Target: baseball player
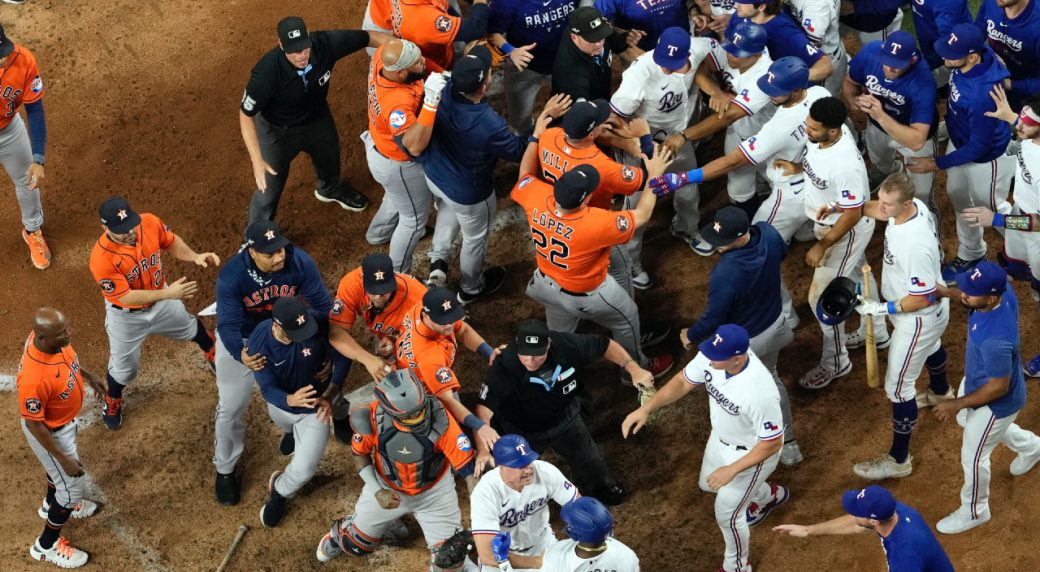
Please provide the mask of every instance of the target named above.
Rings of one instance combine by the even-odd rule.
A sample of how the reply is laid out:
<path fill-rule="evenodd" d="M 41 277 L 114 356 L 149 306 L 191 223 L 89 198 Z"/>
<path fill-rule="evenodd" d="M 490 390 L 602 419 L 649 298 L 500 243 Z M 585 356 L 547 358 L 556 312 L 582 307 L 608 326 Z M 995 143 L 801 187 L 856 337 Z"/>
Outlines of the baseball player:
<path fill-rule="evenodd" d="M 49 561 L 61 568 L 78 568 L 88 561 L 89 553 L 72 546 L 60 533 L 69 518 L 85 518 L 93 515 L 99 506 L 84 498 L 85 470 L 79 458 L 76 441 L 78 430 L 76 418 L 81 409 L 84 396 L 84 377 L 100 402 L 105 390 L 97 378 L 81 366 L 76 352 L 70 344 L 70 334 L 64 314 L 56 309 L 44 307 L 37 310 L 33 318 L 33 329 L 25 343 L 16 382 L 22 430 L 31 449 L 43 466 L 47 479 L 46 495 L 37 513 L 47 521 L 44 530 L 29 549 L 30 556 L 37 561 Z"/>
<path fill-rule="evenodd" d="M 311 309 L 320 312 L 330 312 L 333 303 L 312 258 L 301 249 L 292 245 L 274 221 L 256 221 L 246 229 L 246 244 L 221 270 L 216 283 L 217 315 L 216 355 L 215 360 L 218 400 L 215 418 L 213 462 L 216 468 L 215 492 L 218 502 L 225 505 L 236 505 L 240 496 L 239 476 L 235 469 L 245 447 L 245 414 L 253 394 L 254 372 L 264 369 L 268 357 L 248 347 L 247 340 L 259 324 L 270 317 L 274 302 L 280 298 L 302 296 Z"/>
<path fill-rule="evenodd" d="M 735 17 L 731 18 L 728 25 L 727 33 L 731 32 L 733 27 L 742 22 L 751 22 L 761 25 L 766 32 L 768 53 L 771 59 L 776 60 L 790 56 L 800 58 L 809 68 L 809 77 L 814 84 L 823 84 L 832 73 L 830 58 L 813 43 L 798 24 L 782 13 L 780 0 L 735 0 Z"/>
<path fill-rule="evenodd" d="M 1035 10 L 1035 1 L 1027 0 L 983 0 L 980 5 L 974 23 L 987 37 L 989 46 L 1005 65 L 1010 75 L 1007 96 L 1013 108 L 1021 108 L 1026 97 L 1040 92 L 1040 68 L 1037 64 L 1040 58 L 1040 10 Z"/>
<path fill-rule="evenodd" d="M 909 444 L 918 416 L 918 402 L 927 407 L 954 397 L 946 378 L 947 353 L 942 344 L 941 337 L 949 321 L 949 299 L 936 297 L 941 271 L 941 247 L 931 212 L 922 200 L 915 198 L 915 185 L 906 173 L 898 172 L 889 176 L 878 189 L 878 199 L 867 202 L 863 208 L 864 216 L 888 222 L 885 232 L 881 295 L 884 301 L 864 300 L 855 308 L 864 318 L 861 322 L 865 330 L 866 321 L 874 316 L 887 316 L 894 326 L 890 337 L 885 329 L 875 330 L 877 348 L 889 348 L 884 387 L 892 406 L 892 444 L 888 453 L 872 460 L 856 464 L 852 470 L 862 478 L 877 480 L 909 476 L 912 470 L 912 457 L 909 452 Z M 931 380 L 929 389 L 917 393 L 915 383 L 923 366 L 927 366 Z"/>
<path fill-rule="evenodd" d="M 806 264 L 815 269 L 808 297 L 810 306 L 815 308 L 820 294 L 835 277 L 842 276 L 858 281 L 866 247 L 874 231 L 874 220 L 863 216 L 862 207 L 869 195 L 866 167 L 857 147 L 854 136 L 846 125 L 847 109 L 839 98 L 827 97 L 812 103 L 806 123 L 808 141 L 805 155 L 799 164 L 782 160 L 774 161 L 774 165 L 784 169 L 787 176 L 802 172 L 808 181 L 804 198 L 805 216 L 814 223 L 814 233 L 818 240 L 806 254 Z M 799 385 L 808 389 L 822 389 L 835 379 L 847 375 L 852 367 L 846 348 L 844 323 L 831 324 L 816 311 L 816 316 L 822 330 L 823 344 L 821 361 L 800 378 Z M 875 331 L 884 331 L 884 317 L 875 317 Z M 826 206 L 827 216 L 819 216 Z"/>
<path fill-rule="evenodd" d="M 774 532 L 785 533 L 798 538 L 827 535 L 846 535 L 872 531 L 877 534 L 884 550 L 889 571 L 910 572 L 954 572 L 953 565 L 923 518 L 915 509 L 895 500 L 889 491 L 878 485 L 871 485 L 863 489 L 846 491 L 842 497 L 842 505 L 847 514 L 831 520 L 810 525 L 783 524 L 773 528 Z"/>
<path fill-rule="evenodd" d="M 714 112 L 704 119 L 679 133 L 686 140 L 700 140 L 723 128 L 727 129 L 723 153 L 728 154 L 735 150 L 742 142 L 754 136 L 771 117 L 775 111 L 775 106 L 769 104 L 771 99 L 758 86 L 758 79 L 766 74 L 772 62 L 766 47 L 767 37 L 763 27 L 752 22 L 742 22 L 730 31 L 721 47 L 725 51 L 715 50 L 712 55 L 716 65 L 722 73 L 725 89 L 717 86 L 701 86 L 702 91 L 710 97 L 709 105 Z M 731 203 L 748 213 L 749 218 L 753 217 L 760 201 L 756 195 L 756 169 L 749 165 L 729 172 L 727 180 L 727 191 Z"/>
<path fill-rule="evenodd" d="M 1018 321 L 1018 301 L 1013 288 L 1007 288 L 1007 274 L 995 263 L 984 261 L 956 277 L 961 302 L 969 308 L 967 341 L 965 347 L 965 376 L 958 391 L 958 397 L 935 405 L 932 412 L 942 421 L 954 416 L 964 430 L 960 457 L 965 480 L 960 495 L 961 507 L 936 523 L 936 529 L 943 534 L 954 534 L 966 531 L 990 521 L 991 516 L 989 505 L 990 456 L 995 447 L 1002 443 L 1019 455 L 1010 465 L 1011 475 L 1020 476 L 1032 469 L 1040 459 L 1040 437 L 1019 427 L 1014 422 L 1026 401 L 1026 387 L 1021 367 L 1020 343 Z"/>
<path fill-rule="evenodd" d="M 533 176 L 538 169 L 536 138 L 542 136 L 549 118 L 544 112 L 538 119 L 520 168 L 520 179 L 509 196 L 525 210 L 536 254 L 537 268 L 527 288 L 527 295 L 545 306 L 548 326 L 552 331 L 573 332 L 581 319 L 591 320 L 610 330 L 615 340 L 644 368 L 659 376 L 672 367 L 672 356 L 663 354 L 648 358 L 641 347 L 649 344 L 643 340 L 637 308 L 632 297 L 607 270 L 612 249 L 627 242 L 637 228 L 648 222 L 657 198 L 654 193 L 644 193 L 635 209 L 617 212 L 587 206 L 591 195 L 600 185 L 601 177 L 597 168 L 588 164 L 578 165 L 565 172 L 552 185 Z M 670 161 L 670 152 L 660 147 L 655 150 L 653 158 L 646 162 L 647 176 L 652 178 L 662 173 Z M 576 106 L 569 113 L 582 110 L 583 106 Z M 623 181 L 627 176 L 622 173 L 619 177 Z"/>
<path fill-rule="evenodd" d="M 580 496 L 577 488 L 552 464 L 539 460 L 539 455 L 521 435 L 503 435 L 495 444 L 493 450 L 495 468 L 485 474 L 473 488 L 470 500 L 471 525 L 481 570 L 539 569 L 547 548 L 557 541 L 549 524 L 549 500 L 563 507 Z M 497 544 L 501 545 L 500 550 L 493 550 L 493 538 L 502 535 Z M 497 566 L 501 560 L 507 566 Z"/>
<path fill-rule="evenodd" d="M 352 445 L 354 464 L 364 484 L 352 515 L 334 520 L 331 530 L 322 537 L 316 551 L 317 560 L 325 562 L 344 553 L 359 557 L 367 556 L 376 550 L 390 525 L 409 512 L 415 516 L 431 549 L 461 528 L 461 515 L 452 470 L 465 478 L 469 491 L 473 488 L 474 455 L 470 441 L 440 402 L 426 393 L 422 383 L 410 369 L 391 372 L 376 385 L 374 402 L 351 413 L 351 423 L 355 432 Z M 444 570 L 431 563 L 430 571 L 437 572 Z M 468 571 L 477 568 L 468 560 Z"/>
<path fill-rule="evenodd" d="M 402 331 L 396 342 L 396 365 L 398 369 L 411 369 L 422 382 L 428 394 L 438 399 L 454 419 L 475 433 L 478 453 L 487 454 L 499 436 L 493 428 L 477 417 L 460 401 L 458 394 L 461 389 L 461 383 L 454 370 L 460 346 L 475 352 L 491 364 L 501 352 L 501 348 L 492 348 L 474 328 L 463 320 L 465 312 L 454 293 L 446 289 L 434 287 L 428 290 L 420 303 L 412 307 L 404 317 Z"/>
<path fill-rule="evenodd" d="M 466 43 L 486 37 L 489 13 L 487 0 L 474 0 L 470 3 L 469 16 L 463 18 L 450 10 L 449 0 L 393 0 L 389 2 L 389 18 L 394 36 L 411 42 L 417 46 L 431 65 L 431 71 L 439 72 L 451 69 L 455 54 L 454 42 Z"/>
<path fill-rule="evenodd" d="M 256 188 L 250 201 L 249 221 L 273 220 L 294 158 L 304 151 L 311 157 L 317 180 L 314 194 L 319 201 L 335 203 L 345 209 L 360 213 L 370 203 L 366 197 L 340 179 L 340 148 L 338 132 L 327 101 L 331 75 L 337 61 L 367 46 L 376 48 L 388 39 L 388 35 L 355 30 L 337 30 L 309 33 L 303 20 L 297 17 L 286 17 L 277 26 L 279 45 L 265 54 L 254 67 L 240 103 L 240 130 L 250 157 Z"/>
<path fill-rule="evenodd" d="M 984 113 L 996 109 L 988 94 L 993 86 L 1004 81 L 1009 74 L 985 42 L 985 35 L 971 23 L 955 25 L 949 35 L 936 41 L 933 47 L 945 59 L 945 66 L 953 70 L 950 82 L 950 94 L 945 122 L 949 133 L 950 141 L 945 155 L 936 158 L 916 157 L 907 164 L 910 173 L 926 173 L 947 170 L 947 192 L 954 210 L 958 212 L 972 206 L 987 206 L 993 211 L 1008 215 L 1011 206 L 1006 199 L 1013 174 L 1012 157 L 1004 154 L 1011 136 L 1010 128 L 1003 122 Z M 946 284 L 952 284 L 956 275 L 969 269 L 984 258 L 987 250 L 982 229 L 974 228 L 959 217 L 956 226 L 959 245 L 957 256 L 943 267 L 942 278 Z"/>
<path fill-rule="evenodd" d="M 398 272 L 409 273 L 415 248 L 423 235 L 433 201 L 433 196 L 427 186 L 422 165 L 415 160 L 429 144 L 445 78 L 439 73 L 431 73 L 424 83 L 422 77 L 426 65 L 417 45 L 406 40 L 391 39 L 377 49 L 371 63 L 368 79 L 368 130 L 360 135 L 365 144 L 367 162 L 372 176 L 385 190 L 384 198 L 366 233 L 366 240 L 372 244 L 390 243 L 390 255 Z"/>
<path fill-rule="evenodd" d="M 560 513 L 566 533 L 571 539 L 556 542 L 546 551 L 541 569 L 546 572 L 573 572 L 577 570 L 605 570 L 631 572 L 639 572 L 639 560 L 635 553 L 627 546 L 613 537 L 614 520 L 607 508 L 593 497 L 581 497 L 563 506 Z"/>
<path fill-rule="evenodd" d="M 848 55 L 842 42 L 839 27 L 838 3 L 828 0 L 783 0 L 784 7 L 801 26 L 811 41 L 815 42 L 830 59 L 832 71 L 823 85 L 834 97 L 840 97 L 844 78 L 847 72 L 848 62 Z"/>
<path fill-rule="evenodd" d="M 839 3 L 839 33 L 843 37 L 850 33 L 854 34 L 862 46 L 874 41 L 885 41 L 888 35 L 900 30 L 902 26 L 903 16 L 902 6 L 906 4 L 908 0 L 884 0 L 878 1 L 870 0 L 866 2 L 847 0 Z M 864 4 L 873 4 L 873 10 L 869 9 L 864 10 Z"/>
<path fill-rule="evenodd" d="M 0 85 L 6 109 L 0 119 L 0 161 L 14 184 L 23 226 L 22 236 L 29 248 L 32 264 L 38 269 L 45 269 L 50 265 L 51 254 L 41 229 L 44 220 L 41 198 L 41 184 L 45 176 L 46 121 L 43 102 L 44 86 L 34 55 L 25 47 L 13 42 L 0 24 L 0 60 L 3 70 Z M 18 107 L 24 104 L 28 129 L 18 113 Z"/>
<path fill-rule="evenodd" d="M 294 441 L 292 460 L 285 469 L 274 471 L 268 481 L 269 499 L 260 511 L 260 520 L 265 527 L 276 527 L 284 517 L 288 500 L 313 477 L 325 450 L 332 421 L 332 402 L 339 394 L 351 364 L 330 346 L 328 337 L 329 326 L 327 313 L 315 314 L 298 297 L 280 297 L 273 303 L 272 318 L 259 323 L 250 336 L 246 347 L 266 357 L 265 366 L 254 374 L 272 421 Z"/>
<path fill-rule="evenodd" d="M 778 463 L 784 431 L 778 393 L 771 373 L 750 350 L 748 333 L 739 326 L 728 324 L 719 327 L 715 334 L 698 345 L 699 353 L 649 401 L 628 415 L 622 423 L 623 437 L 637 433 L 645 424 L 649 414 L 680 399 L 698 386 L 704 386 L 709 396 L 709 410 L 712 430 L 705 447 L 698 484 L 703 491 L 716 493 L 715 517 L 724 538 L 726 549 L 720 572 L 743 572 L 751 570 L 749 559 L 749 527 L 761 523 L 773 509 L 787 501 L 790 495 L 788 488 L 766 482 Z"/>
<path fill-rule="evenodd" d="M 700 105 L 700 93 L 699 84 L 714 85 L 711 53 L 718 43 L 708 38 L 693 38 L 682 27 L 672 27 L 662 33 L 654 50 L 637 58 L 623 74 L 621 84 L 610 100 L 610 109 L 624 120 L 643 119 L 648 123 L 652 140 L 662 142 L 689 126 Z M 711 253 L 698 234 L 700 220 L 698 187 L 693 183 L 674 190 L 674 214 L 670 229 L 673 235 L 683 237 L 694 252 L 703 256 Z M 632 262 L 633 286 L 640 289 L 650 288 L 651 282 L 649 276 L 642 267 L 641 250 L 643 229 L 635 233 L 628 252 Z M 694 143 L 678 138 L 672 149 L 675 158 L 668 170 L 674 173 L 683 172 L 697 167 Z M 626 163 L 637 164 L 637 157 L 627 155 Z M 638 201 L 638 191 L 632 195 L 632 201 Z"/>
<path fill-rule="evenodd" d="M 849 109 L 867 116 L 864 138 L 873 169 L 884 177 L 898 170 L 913 157 L 935 157 L 936 95 L 935 81 L 916 49 L 914 37 L 907 32 L 899 31 L 892 34 L 883 42 L 878 41 L 865 45 L 850 62 L 848 75 L 843 86 L 843 98 Z M 934 178 L 934 172 L 912 174 L 918 197 L 935 212 L 931 195 Z"/>
<path fill-rule="evenodd" d="M 197 283 L 182 277 L 171 284 L 167 283 L 162 260 L 163 251 L 179 260 L 193 263 L 203 268 L 220 265 L 220 258 L 212 252 L 197 253 L 156 216 L 150 213 L 138 214 L 123 197 L 111 197 L 102 203 L 98 210 L 103 232 L 92 249 L 89 260 L 90 270 L 104 297 L 106 309 L 105 326 L 109 341 L 110 354 L 107 371 L 107 393 L 102 417 L 109 430 L 119 429 L 123 420 L 123 391 L 136 377 L 139 369 L 142 344 L 149 335 L 158 335 L 180 341 L 193 340 L 204 353 L 209 366 L 214 369 L 215 357 L 214 338 L 199 318 L 186 310 L 183 300 L 192 298 L 198 290 Z"/>

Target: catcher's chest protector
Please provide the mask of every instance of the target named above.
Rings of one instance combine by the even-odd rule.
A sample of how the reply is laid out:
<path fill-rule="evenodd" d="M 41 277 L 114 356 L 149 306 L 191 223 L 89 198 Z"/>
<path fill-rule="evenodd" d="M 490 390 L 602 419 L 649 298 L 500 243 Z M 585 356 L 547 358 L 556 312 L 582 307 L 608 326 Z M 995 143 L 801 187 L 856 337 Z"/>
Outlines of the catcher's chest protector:
<path fill-rule="evenodd" d="M 447 460 L 444 455 L 436 451 L 435 444 L 447 429 L 448 425 L 446 413 L 442 408 L 435 407 L 429 412 L 433 417 L 428 432 L 421 434 L 400 430 L 394 425 L 392 417 L 381 410 L 377 410 L 375 417 L 378 434 L 378 460 L 384 473 L 393 485 L 406 489 L 412 488 L 421 489 L 434 483 L 442 473 Z M 407 483 L 402 480 L 399 470 L 407 466 L 413 467 L 408 472 L 414 475 L 415 483 Z"/>

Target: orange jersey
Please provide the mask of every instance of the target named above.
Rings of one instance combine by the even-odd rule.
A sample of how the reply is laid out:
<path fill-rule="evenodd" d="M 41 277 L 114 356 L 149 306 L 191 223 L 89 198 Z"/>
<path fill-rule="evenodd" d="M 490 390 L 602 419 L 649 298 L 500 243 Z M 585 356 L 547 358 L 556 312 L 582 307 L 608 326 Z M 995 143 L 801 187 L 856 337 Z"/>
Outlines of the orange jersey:
<path fill-rule="evenodd" d="M 446 419 L 446 427 L 436 440 L 432 451 L 427 451 L 423 463 L 436 462 L 439 455 L 443 464 L 435 478 L 424 480 L 417 470 L 419 463 L 406 463 L 394 460 L 392 464 L 396 479 L 391 476 L 383 465 L 387 459 L 380 454 L 379 447 L 377 412 L 378 402 L 374 401 L 369 404 L 369 422 L 373 430 L 368 434 L 354 433 L 352 440 L 352 454 L 371 457 L 376 453 L 380 458 L 372 464 L 381 477 L 381 481 L 396 490 L 410 496 L 420 493 L 434 486 L 451 466 L 460 471 L 475 458 L 471 443 L 452 416 L 441 408 L 438 413 L 443 414 Z M 399 428 L 397 421 L 392 421 Z"/>
<path fill-rule="evenodd" d="M 31 52 L 23 46 L 16 44 L 14 50 L 7 58 L 7 62 L 0 76 L 0 95 L 4 101 L 3 114 L 0 118 L 0 129 L 4 128 L 9 124 L 21 105 L 34 103 L 42 98 L 44 94 L 44 87 L 35 58 Z"/>
<path fill-rule="evenodd" d="M 118 301 L 130 290 L 160 290 L 166 285 L 162 266 L 161 251 L 170 247 L 177 236 L 155 215 L 148 213 L 141 213 L 141 222 L 136 228 L 136 240 L 134 245 L 124 245 L 113 242 L 106 233 L 102 234 L 91 251 L 89 267 L 104 296 L 109 302 L 124 307 L 143 307 L 141 306 L 128 306 Z"/>
<path fill-rule="evenodd" d="M 421 301 L 427 290 L 426 286 L 412 276 L 404 274 L 396 274 L 397 289 L 388 303 L 380 312 L 370 311 L 368 298 L 363 286 L 362 270 L 360 267 L 344 275 L 338 286 L 332 309 L 329 315 L 329 321 L 348 330 L 352 328 L 358 315 L 361 316 L 369 330 L 380 339 L 389 339 L 396 340 L 401 334 L 406 313 Z"/>
<path fill-rule="evenodd" d="M 645 175 L 641 168 L 623 165 L 611 159 L 595 145 L 582 149 L 576 149 L 567 143 L 563 129 L 557 127 L 545 130 L 538 140 L 538 153 L 541 170 L 541 176 L 545 181 L 554 182 L 566 172 L 579 165 L 586 164 L 594 166 L 601 177 L 600 183 L 589 199 L 588 206 L 609 209 L 614 194 L 630 195 L 642 189 L 645 184 Z"/>
<path fill-rule="evenodd" d="M 451 69 L 454 53 L 453 43 L 460 27 L 462 18 L 448 14 L 448 0 L 389 0 L 391 28 L 395 36 L 415 43 L 432 66 L 428 71 L 442 71 Z"/>
<path fill-rule="evenodd" d="M 385 30 L 392 30 L 390 6 L 390 0 L 369 0 L 369 17 L 375 25 Z"/>
<path fill-rule="evenodd" d="M 459 381 L 453 370 L 458 351 L 458 345 L 455 334 L 465 326 L 461 320 L 456 322 L 452 336 L 445 337 L 433 331 L 421 322 L 422 305 L 421 301 L 408 311 L 403 322 L 403 331 L 396 344 L 397 369 L 414 368 L 430 394 L 437 396 L 448 390 L 457 391 L 461 386 Z"/>
<path fill-rule="evenodd" d="M 521 206 L 526 213 L 537 256 L 536 261 L 540 271 L 556 281 L 563 288 L 571 292 L 584 293 L 592 291 L 605 280 L 608 269 L 610 247 L 625 243 L 632 239 L 635 229 L 635 216 L 633 211 L 613 211 L 585 206 L 566 215 L 556 211 L 552 185 L 529 175 L 521 179 L 511 192 L 511 198 Z"/>
<path fill-rule="evenodd" d="M 368 84 L 368 107 L 369 131 L 378 152 L 390 159 L 401 161 L 411 161 L 410 157 L 394 142 L 394 137 L 401 135 L 416 122 L 418 114 L 423 104 L 424 90 L 422 80 L 408 84 L 391 81 L 380 74 L 383 68 L 381 60 L 383 47 L 379 46 L 371 60 Z"/>
<path fill-rule="evenodd" d="M 80 411 L 84 395 L 82 378 L 77 354 L 71 345 L 65 346 L 56 354 L 46 354 L 33 345 L 34 336 L 31 332 L 25 344 L 16 381 L 21 417 L 29 421 L 43 422 L 48 429 L 54 429 L 70 423 Z"/>

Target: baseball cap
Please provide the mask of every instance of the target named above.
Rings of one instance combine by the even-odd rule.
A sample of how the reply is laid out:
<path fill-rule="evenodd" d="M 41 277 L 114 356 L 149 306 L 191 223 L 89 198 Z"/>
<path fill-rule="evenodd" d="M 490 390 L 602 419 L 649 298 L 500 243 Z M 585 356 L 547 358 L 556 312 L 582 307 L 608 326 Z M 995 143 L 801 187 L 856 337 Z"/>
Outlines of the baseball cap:
<path fill-rule="evenodd" d="M 277 224 L 272 221 L 257 221 L 252 223 L 247 227 L 246 234 L 246 239 L 247 245 L 262 254 L 271 254 L 289 245 L 291 241 L 285 238 Z"/>
<path fill-rule="evenodd" d="M 604 99 L 597 99 L 592 101 L 581 100 L 573 104 L 571 108 L 565 113 L 561 121 L 561 126 L 568 138 L 575 140 L 584 139 L 598 126 L 604 123 L 609 117 L 611 112 L 609 102 Z"/>
<path fill-rule="evenodd" d="M 578 35 L 588 42 L 594 43 L 605 39 L 613 33 L 613 27 L 602 15 L 599 10 L 592 6 L 584 6 L 578 8 L 571 13 L 568 23 L 571 32 Z"/>
<path fill-rule="evenodd" d="M 716 212 L 713 222 L 705 226 L 701 231 L 702 238 L 714 247 L 726 246 L 747 234 L 750 226 L 747 215 L 742 209 L 732 206 L 727 206 Z"/>
<path fill-rule="evenodd" d="M 658 66 L 670 70 L 679 70 L 689 63 L 690 50 L 692 39 L 689 32 L 679 27 L 670 27 L 662 32 L 653 51 L 653 60 Z"/>
<path fill-rule="evenodd" d="M 961 59 L 972 53 L 982 52 L 986 42 L 986 37 L 980 28 L 971 23 L 962 23 L 954 26 L 946 36 L 935 40 L 933 47 L 940 57 L 947 60 L 956 60 Z"/>
<path fill-rule="evenodd" d="M 520 325 L 516 338 L 517 348 L 517 354 L 527 356 L 541 356 L 545 354 L 548 348 L 549 342 L 549 331 L 545 322 L 538 320 L 531 319 L 524 322 Z"/>
<path fill-rule="evenodd" d="M 302 18 L 295 16 L 290 16 L 281 20 L 278 24 L 277 29 L 278 37 L 284 52 L 289 53 L 299 52 L 313 46 L 305 23 Z"/>
<path fill-rule="evenodd" d="M 118 196 L 114 196 L 104 201 L 99 208 L 99 215 L 102 223 L 111 231 L 117 234 L 123 234 L 128 232 L 140 224 L 141 220 L 140 215 L 133 210 L 126 199 Z"/>
<path fill-rule="evenodd" d="M 429 289 L 422 299 L 423 309 L 429 318 L 435 323 L 439 325 L 446 325 L 451 324 L 463 318 L 465 314 L 462 304 L 458 302 L 456 294 L 445 288 L 435 287 Z"/>
<path fill-rule="evenodd" d="M 758 78 L 757 85 L 765 94 L 771 97 L 779 97 L 787 95 L 799 89 L 806 89 L 809 84 L 809 69 L 801 59 L 791 56 L 776 59 L 770 66 L 766 73 Z"/>
<path fill-rule="evenodd" d="M 699 351 L 712 361 L 723 361 L 747 352 L 749 347 L 749 337 L 746 330 L 740 326 L 733 324 L 726 324 L 719 327 L 713 335 L 700 343 L 698 347 Z"/>
<path fill-rule="evenodd" d="M 519 435 L 512 434 L 508 434 L 503 436 L 494 444 L 492 453 L 496 466 L 503 466 L 516 469 L 522 469 L 528 466 L 539 458 L 539 454 L 533 449 L 525 438 Z"/>
<path fill-rule="evenodd" d="M 484 45 L 477 45 L 462 57 L 456 60 L 452 69 L 451 78 L 453 90 L 457 93 L 464 94 L 471 94 L 477 92 L 487 77 L 491 66 L 492 60 L 490 51 Z"/>
<path fill-rule="evenodd" d="M 378 295 L 387 294 L 396 290 L 397 285 L 392 260 L 386 253 L 374 253 L 365 257 L 362 262 L 362 279 L 364 291 L 369 294 Z"/>
<path fill-rule="evenodd" d="M 882 64 L 891 68 L 898 69 L 902 69 L 909 66 L 915 54 L 916 39 L 907 32 L 900 30 L 889 35 L 882 45 L 879 57 Z"/>
<path fill-rule="evenodd" d="M 316 334 L 318 330 L 317 320 L 308 310 L 306 304 L 297 296 L 277 298 L 273 306 L 272 313 L 273 321 L 279 325 L 290 339 L 295 342 L 300 342 L 308 340 Z"/>
<path fill-rule="evenodd" d="M 13 41 L 8 36 L 3 26 L 0 24 L 0 57 L 5 57 L 11 54 L 15 48 Z"/>
<path fill-rule="evenodd" d="M 895 511 L 895 500 L 891 493 L 883 487 L 878 485 L 871 485 L 863 489 L 846 491 L 842 497 L 842 504 L 846 512 L 855 517 L 872 519 L 882 521 L 891 518 Z"/>
<path fill-rule="evenodd" d="M 970 296 L 983 296 L 1003 294 L 1007 286 L 1007 272 L 997 264 L 990 261 L 982 261 L 970 269 L 956 276 L 956 282 L 959 289 L 964 293 Z"/>
<path fill-rule="evenodd" d="M 723 49 L 735 57 L 745 58 L 760 54 L 765 51 L 767 40 L 767 34 L 765 28 L 753 22 L 745 21 L 737 24 L 727 36 L 725 41 L 722 45 Z"/>
<path fill-rule="evenodd" d="M 554 185 L 554 199 L 559 206 L 565 209 L 571 209 L 578 208 L 589 194 L 590 194 L 599 186 L 600 176 L 597 170 L 592 165 L 585 164 L 577 166 L 560 177 Z"/>

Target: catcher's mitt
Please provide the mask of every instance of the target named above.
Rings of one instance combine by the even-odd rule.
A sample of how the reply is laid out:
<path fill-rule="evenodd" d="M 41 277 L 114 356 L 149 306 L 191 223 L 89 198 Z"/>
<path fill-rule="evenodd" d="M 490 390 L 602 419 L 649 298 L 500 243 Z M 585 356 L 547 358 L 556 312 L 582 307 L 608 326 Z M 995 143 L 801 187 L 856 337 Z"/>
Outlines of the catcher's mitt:
<path fill-rule="evenodd" d="M 636 386 L 638 393 L 638 400 L 641 407 L 652 399 L 657 394 L 657 389 L 652 387 L 651 388 L 647 388 Z M 659 411 L 655 411 L 648 416 L 648 417 L 645 425 L 649 426 L 658 416 Z"/>
<path fill-rule="evenodd" d="M 469 529 L 459 529 L 452 536 L 445 540 L 435 549 L 434 560 L 434 564 L 438 567 L 446 569 L 454 568 L 460 566 L 467 558 L 470 551 L 473 547 L 473 538 Z"/>

